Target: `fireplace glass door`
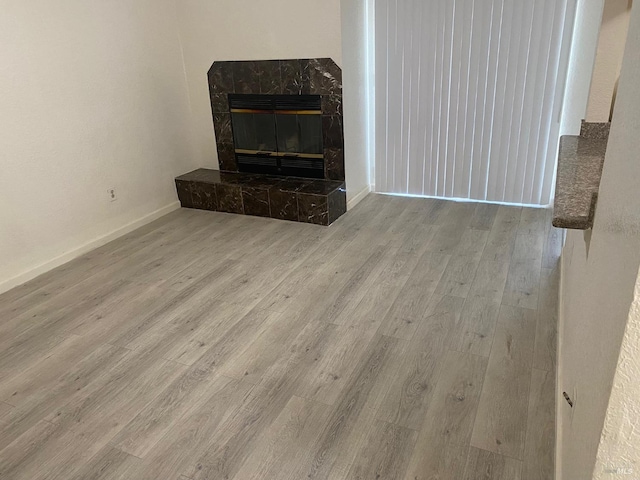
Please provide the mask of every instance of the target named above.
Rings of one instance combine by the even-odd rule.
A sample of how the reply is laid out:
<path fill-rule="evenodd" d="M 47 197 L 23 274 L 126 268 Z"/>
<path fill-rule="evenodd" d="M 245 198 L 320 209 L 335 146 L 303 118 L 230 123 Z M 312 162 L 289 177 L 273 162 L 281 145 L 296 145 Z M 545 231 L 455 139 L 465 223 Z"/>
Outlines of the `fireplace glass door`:
<path fill-rule="evenodd" d="M 232 113 L 232 120 L 235 146 L 236 150 L 240 150 L 253 153 L 271 153 L 277 151 L 276 125 L 271 115 L 260 112 L 261 113 Z"/>
<path fill-rule="evenodd" d="M 246 95 L 230 94 L 229 98 L 236 157 L 240 171 L 317 178 L 324 178 L 324 170 L 322 130 L 322 119 L 319 96 L 303 95 L 298 96 L 272 95 Z"/>
<path fill-rule="evenodd" d="M 321 115 L 313 114 L 276 114 L 277 150 L 284 154 L 323 154 L 322 133 L 322 119 Z"/>

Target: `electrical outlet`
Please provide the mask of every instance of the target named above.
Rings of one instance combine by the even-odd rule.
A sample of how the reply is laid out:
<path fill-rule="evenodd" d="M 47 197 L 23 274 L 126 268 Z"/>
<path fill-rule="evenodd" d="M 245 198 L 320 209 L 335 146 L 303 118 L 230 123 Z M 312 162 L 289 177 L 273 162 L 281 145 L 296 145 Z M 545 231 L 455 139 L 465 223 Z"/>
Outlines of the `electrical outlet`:
<path fill-rule="evenodd" d="M 113 202 L 117 200 L 116 190 L 113 188 L 111 188 L 107 190 L 109 196 L 109 200 L 112 202 Z"/>

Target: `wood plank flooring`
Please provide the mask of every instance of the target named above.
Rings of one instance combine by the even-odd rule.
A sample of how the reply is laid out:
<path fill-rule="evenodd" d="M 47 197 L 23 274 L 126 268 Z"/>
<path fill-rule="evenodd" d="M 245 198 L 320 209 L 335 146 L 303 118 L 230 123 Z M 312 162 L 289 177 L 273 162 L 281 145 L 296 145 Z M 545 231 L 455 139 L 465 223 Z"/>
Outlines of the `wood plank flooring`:
<path fill-rule="evenodd" d="M 180 480 L 247 479 L 550 480 L 553 474 L 555 353 L 559 241 L 548 211 L 503 206 L 371 195 L 330 227 L 194 210 L 180 210 L 0 296 L 0 478 L 8 480 L 74 480 L 155 479 Z"/>

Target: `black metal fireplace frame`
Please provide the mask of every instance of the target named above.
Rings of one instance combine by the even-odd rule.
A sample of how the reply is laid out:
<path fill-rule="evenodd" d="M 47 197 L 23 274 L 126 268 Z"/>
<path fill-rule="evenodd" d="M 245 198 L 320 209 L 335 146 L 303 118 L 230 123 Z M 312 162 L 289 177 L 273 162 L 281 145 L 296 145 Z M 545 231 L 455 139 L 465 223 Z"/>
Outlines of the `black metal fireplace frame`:
<path fill-rule="evenodd" d="M 235 139 L 235 155 L 239 172 L 291 176 L 324 179 L 325 171 L 322 140 L 322 127 L 320 123 L 318 134 L 320 138 L 319 150 L 309 153 L 302 152 L 280 151 L 279 147 L 265 150 L 242 150 Z M 272 116 L 274 136 L 274 146 L 279 143 L 278 121 L 276 115 L 290 114 L 295 115 L 322 115 L 320 95 L 290 95 L 246 94 L 228 94 L 228 101 L 232 118 L 231 123 L 232 129 L 235 133 L 234 120 L 244 113 Z"/>

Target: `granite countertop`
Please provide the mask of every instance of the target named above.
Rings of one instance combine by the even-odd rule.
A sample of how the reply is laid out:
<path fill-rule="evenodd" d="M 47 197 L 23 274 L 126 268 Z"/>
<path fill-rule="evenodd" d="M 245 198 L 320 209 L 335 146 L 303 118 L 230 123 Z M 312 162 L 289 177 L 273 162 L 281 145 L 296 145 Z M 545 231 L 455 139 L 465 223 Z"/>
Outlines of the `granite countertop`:
<path fill-rule="evenodd" d="M 607 138 L 587 138 L 583 136 L 562 136 L 560 142 L 555 200 L 553 212 L 553 226 L 560 228 L 564 228 L 588 230 L 592 227 L 607 143 Z"/>

